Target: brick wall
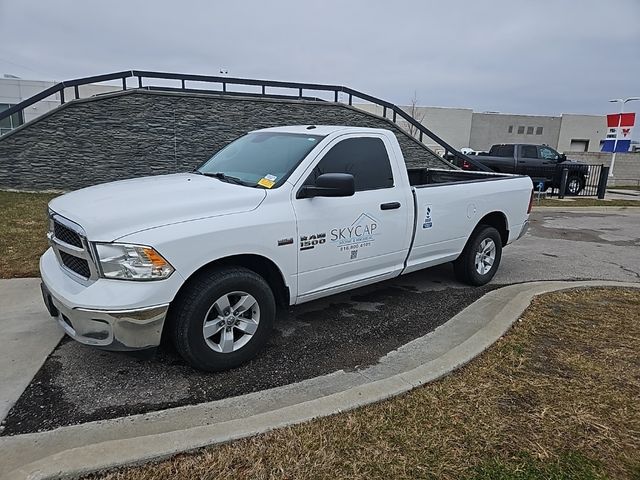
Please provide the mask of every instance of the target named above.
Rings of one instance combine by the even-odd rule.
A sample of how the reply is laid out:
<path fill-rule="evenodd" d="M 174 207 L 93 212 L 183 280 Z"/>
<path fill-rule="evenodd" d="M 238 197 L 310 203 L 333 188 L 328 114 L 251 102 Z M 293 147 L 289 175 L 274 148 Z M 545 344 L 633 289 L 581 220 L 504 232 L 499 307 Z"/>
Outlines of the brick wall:
<path fill-rule="evenodd" d="M 325 102 L 228 97 L 214 95 L 158 92 L 130 90 L 68 103 L 59 109 L 0 138 L 0 188 L 35 190 L 71 190 L 98 183 L 140 176 L 192 170 L 225 144 L 250 130 L 273 126 L 299 124 L 328 124 L 386 128 L 394 130 L 409 165 L 446 167 L 442 160 L 387 120 L 343 105 Z"/>

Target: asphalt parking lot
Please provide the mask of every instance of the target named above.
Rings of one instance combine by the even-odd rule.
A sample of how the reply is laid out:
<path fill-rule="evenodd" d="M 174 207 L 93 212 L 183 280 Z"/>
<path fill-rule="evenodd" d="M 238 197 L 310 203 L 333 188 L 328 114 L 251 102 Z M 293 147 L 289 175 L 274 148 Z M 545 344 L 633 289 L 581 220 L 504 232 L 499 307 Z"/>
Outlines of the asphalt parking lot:
<path fill-rule="evenodd" d="M 413 339 L 428 333 L 488 291 L 502 285 L 534 280 L 573 279 L 599 279 L 640 281 L 640 213 L 629 210 L 604 213 L 585 211 L 575 213 L 541 210 L 533 212 L 530 233 L 517 243 L 505 249 L 500 270 L 491 285 L 477 289 L 465 287 L 455 282 L 451 266 L 445 265 L 387 282 L 291 308 L 279 317 L 275 333 L 267 349 L 254 361 L 230 372 L 207 374 L 190 369 L 171 349 L 162 349 L 155 358 L 146 360 L 122 354 L 97 351 L 64 339 L 50 357 L 4 421 L 2 436 L 50 429 L 61 426 L 225 398 L 287 384 L 342 369 L 347 370 L 373 364 L 382 356 Z"/>

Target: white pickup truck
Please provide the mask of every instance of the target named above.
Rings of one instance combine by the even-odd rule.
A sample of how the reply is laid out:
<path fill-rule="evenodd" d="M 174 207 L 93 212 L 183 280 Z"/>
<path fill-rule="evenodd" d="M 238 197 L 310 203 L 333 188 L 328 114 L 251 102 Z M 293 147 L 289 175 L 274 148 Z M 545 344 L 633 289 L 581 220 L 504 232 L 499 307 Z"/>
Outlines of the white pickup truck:
<path fill-rule="evenodd" d="M 450 261 L 459 280 L 475 286 L 489 282 L 499 266 L 503 246 L 521 237 L 527 229 L 532 195 L 530 177 L 446 169 L 407 169 L 396 135 L 388 130 L 337 126 L 295 126 L 256 130 L 227 145 L 193 172 L 126 180 L 94 186 L 60 196 L 49 203 L 50 247 L 40 259 L 44 303 L 68 335 L 82 343 L 110 350 L 135 350 L 157 347 L 163 336 L 171 339 L 182 356 L 195 367 L 213 372 L 234 367 L 255 356 L 267 340 L 279 305 L 298 304 Z"/>

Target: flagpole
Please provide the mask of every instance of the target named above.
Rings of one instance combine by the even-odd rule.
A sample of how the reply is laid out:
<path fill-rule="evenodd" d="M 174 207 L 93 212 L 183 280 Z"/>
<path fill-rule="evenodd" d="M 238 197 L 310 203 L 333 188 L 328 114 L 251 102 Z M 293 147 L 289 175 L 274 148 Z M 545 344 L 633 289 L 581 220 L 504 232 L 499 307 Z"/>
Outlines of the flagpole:
<path fill-rule="evenodd" d="M 624 113 L 624 102 L 621 102 L 620 113 L 620 115 L 618 115 L 618 119 L 616 131 L 616 139 L 614 143 L 614 148 L 612 154 L 612 158 L 609 171 L 609 177 L 614 177 L 614 174 L 613 174 L 616 156 L 616 147 L 621 120 L 622 113 Z M 614 102 L 614 100 L 610 101 Z"/>
<path fill-rule="evenodd" d="M 614 168 L 616 156 L 616 150 L 618 138 L 618 134 L 620 130 L 622 115 L 624 112 L 624 107 L 627 102 L 631 101 L 640 100 L 640 97 L 630 97 L 625 99 L 615 99 L 609 100 L 609 102 L 616 103 L 621 103 L 620 112 L 618 116 L 618 120 L 616 132 L 616 137 L 614 145 L 614 149 L 612 153 L 612 158 L 609 173 L 609 177 L 614 177 Z"/>

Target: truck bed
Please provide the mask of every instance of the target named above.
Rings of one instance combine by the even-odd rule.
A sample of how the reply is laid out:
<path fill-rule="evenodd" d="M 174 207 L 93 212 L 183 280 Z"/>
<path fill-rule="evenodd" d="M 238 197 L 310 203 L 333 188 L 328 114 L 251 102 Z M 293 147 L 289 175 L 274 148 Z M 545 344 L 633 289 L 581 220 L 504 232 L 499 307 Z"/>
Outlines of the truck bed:
<path fill-rule="evenodd" d="M 515 240 L 519 235 L 528 216 L 527 210 L 532 190 L 531 180 L 526 176 L 474 171 L 464 171 L 411 168 L 408 172 L 413 194 L 414 222 L 413 241 L 406 263 L 405 274 L 418 269 L 454 260 L 460 255 L 476 226 L 486 215 L 493 214 L 493 220 L 502 224 L 504 230 L 503 245 Z"/>
<path fill-rule="evenodd" d="M 424 187 L 436 185 L 462 183 L 484 181 L 502 179 L 511 177 L 511 175 L 491 172 L 456 170 L 451 170 L 427 168 L 407 168 L 410 185 L 414 187 Z"/>

